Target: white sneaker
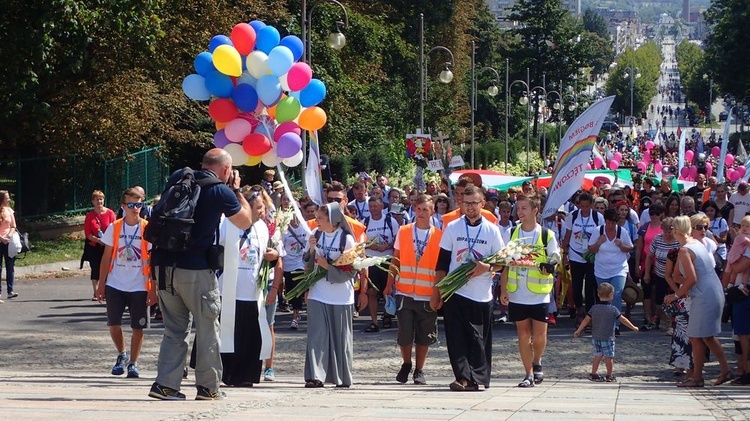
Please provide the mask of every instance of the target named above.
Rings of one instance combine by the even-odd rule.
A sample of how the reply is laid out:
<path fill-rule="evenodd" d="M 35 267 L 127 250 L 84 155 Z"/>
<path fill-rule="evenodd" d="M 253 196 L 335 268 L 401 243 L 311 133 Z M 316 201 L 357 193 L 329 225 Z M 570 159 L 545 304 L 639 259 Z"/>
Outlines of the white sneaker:
<path fill-rule="evenodd" d="M 275 373 L 273 369 L 274 368 L 269 368 L 265 370 L 264 375 L 264 380 L 267 381 L 275 381 Z"/>

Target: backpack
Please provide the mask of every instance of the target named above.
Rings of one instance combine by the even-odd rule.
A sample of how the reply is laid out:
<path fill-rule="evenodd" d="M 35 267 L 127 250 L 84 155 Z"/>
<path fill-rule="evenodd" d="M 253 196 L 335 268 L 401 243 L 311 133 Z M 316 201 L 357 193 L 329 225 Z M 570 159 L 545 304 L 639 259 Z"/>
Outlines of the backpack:
<path fill-rule="evenodd" d="M 202 188 L 223 183 L 216 176 L 210 176 L 200 180 L 195 180 L 195 171 L 186 166 L 181 172 L 179 180 L 168 186 L 163 193 L 160 201 L 154 208 L 143 236 L 156 249 L 168 252 L 177 253 L 189 250 L 193 246 L 192 229 L 194 222 L 194 213 Z"/>
<path fill-rule="evenodd" d="M 385 219 L 385 224 L 390 231 L 391 233 L 391 238 L 395 238 L 394 231 L 392 225 L 391 218 L 390 214 L 388 214 L 383 216 Z M 366 217 L 363 222 L 364 223 L 366 231 L 369 227 L 369 223 L 371 219 L 370 217 Z"/>
<path fill-rule="evenodd" d="M 542 226 L 542 232 L 541 236 L 542 242 L 546 254 L 546 248 L 548 243 L 549 237 L 549 229 L 547 228 Z M 516 231 L 516 230 L 520 229 L 521 225 L 517 224 L 517 225 L 513 226 L 511 232 L 510 238 L 512 238 Z"/>
<path fill-rule="evenodd" d="M 598 212 L 591 210 L 591 214 L 593 217 L 594 223 L 599 226 Z M 572 214 L 572 224 L 574 224 L 580 213 L 580 209 L 576 209 Z"/>

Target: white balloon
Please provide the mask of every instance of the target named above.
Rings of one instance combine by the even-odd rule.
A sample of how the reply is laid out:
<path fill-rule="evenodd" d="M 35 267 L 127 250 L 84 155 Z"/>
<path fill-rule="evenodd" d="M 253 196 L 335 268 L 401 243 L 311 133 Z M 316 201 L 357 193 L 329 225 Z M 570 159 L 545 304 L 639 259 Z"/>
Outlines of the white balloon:
<path fill-rule="evenodd" d="M 282 159 L 278 157 L 276 151 L 275 147 L 276 143 L 272 141 L 272 149 L 271 149 L 263 155 L 262 160 L 263 165 L 273 168 L 277 165 L 282 162 Z"/>
<path fill-rule="evenodd" d="M 297 154 L 290 158 L 284 159 L 282 162 L 288 167 L 295 167 L 301 164 L 301 163 L 303 159 L 303 152 L 301 149 Z"/>
<path fill-rule="evenodd" d="M 249 72 L 255 79 L 259 79 L 264 76 L 270 74 L 270 69 L 268 65 L 268 56 L 261 51 L 255 51 L 251 52 L 247 57 L 246 64 Z"/>
<path fill-rule="evenodd" d="M 286 73 L 279 77 L 279 81 L 283 91 L 290 91 L 290 90 L 287 79 L 288 73 Z"/>
<path fill-rule="evenodd" d="M 236 118 L 227 124 L 224 130 L 226 137 L 232 142 L 239 143 L 243 141 L 246 136 L 252 133 L 252 124 L 248 121 L 244 119 L 240 118 Z"/>
<path fill-rule="evenodd" d="M 248 160 L 249 156 L 244 150 L 241 144 L 234 143 L 230 143 L 223 148 L 231 156 L 232 160 L 233 166 L 240 166 L 245 164 Z"/>

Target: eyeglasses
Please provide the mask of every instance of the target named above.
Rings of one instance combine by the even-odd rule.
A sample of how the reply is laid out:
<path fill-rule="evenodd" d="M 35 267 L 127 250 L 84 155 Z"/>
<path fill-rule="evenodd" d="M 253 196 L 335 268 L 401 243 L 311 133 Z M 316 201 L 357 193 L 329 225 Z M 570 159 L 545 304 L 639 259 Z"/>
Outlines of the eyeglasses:
<path fill-rule="evenodd" d="M 707 225 L 698 225 L 694 227 L 693 228 L 693 229 L 701 231 L 706 230 L 710 227 Z"/>
<path fill-rule="evenodd" d="M 336 203 L 341 203 L 343 199 L 342 198 L 334 197 L 327 197 L 327 202 L 329 203 L 338 202 Z"/>
<path fill-rule="evenodd" d="M 483 202 L 479 201 L 463 201 L 463 204 L 469 206 L 477 206 L 481 204 Z"/>
<path fill-rule="evenodd" d="M 129 209 L 135 209 L 133 208 L 141 209 L 144 204 L 141 202 L 136 202 L 134 203 L 126 203 L 125 206 Z"/>

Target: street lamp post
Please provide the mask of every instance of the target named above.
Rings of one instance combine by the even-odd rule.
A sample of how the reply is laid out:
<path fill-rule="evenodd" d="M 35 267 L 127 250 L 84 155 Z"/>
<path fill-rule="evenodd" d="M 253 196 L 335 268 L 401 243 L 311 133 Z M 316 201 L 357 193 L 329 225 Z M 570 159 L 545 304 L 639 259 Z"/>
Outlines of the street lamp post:
<path fill-rule="evenodd" d="M 346 39 L 343 33 L 341 33 L 341 27 L 348 28 L 348 12 L 342 3 L 336 0 L 320 0 L 315 3 L 310 10 L 308 16 L 307 5 L 307 0 L 302 0 L 301 5 L 302 39 L 304 43 L 304 51 L 301 60 L 311 66 L 312 24 L 313 13 L 317 6 L 325 2 L 331 3 L 339 6 L 343 13 L 344 21 L 336 21 L 337 30 L 329 35 L 327 42 L 328 46 L 336 50 L 340 50 L 346 45 Z M 302 168 L 302 174 L 303 178 L 306 171 L 307 163 L 307 135 L 305 129 L 302 132 L 302 149 L 303 153 Z"/>
<path fill-rule="evenodd" d="M 561 143 L 562 139 L 562 116 L 564 109 L 563 98 L 560 92 L 555 90 L 551 90 L 547 92 L 547 97 L 549 100 L 549 96 L 553 94 L 557 95 L 557 99 L 553 104 L 552 108 L 558 111 L 558 128 L 559 133 L 558 142 Z"/>
<path fill-rule="evenodd" d="M 636 78 L 640 78 L 641 76 L 637 67 L 635 66 L 629 66 L 625 68 L 626 72 L 624 76 L 626 78 L 630 78 L 630 116 L 632 120 L 634 116 L 634 83 Z"/>
<path fill-rule="evenodd" d="M 509 113 L 510 106 L 509 102 L 511 97 L 511 88 L 517 83 L 522 84 L 526 89 L 524 95 L 519 99 L 519 103 L 526 106 L 527 110 L 527 126 L 526 131 L 527 137 L 526 147 L 527 161 L 527 174 L 530 169 L 530 127 L 528 127 L 531 121 L 529 98 L 531 96 L 530 81 L 530 76 L 529 67 L 526 70 L 526 81 L 520 80 L 516 80 L 508 85 L 506 77 L 506 98 L 507 110 Z M 508 135 L 507 113 L 506 114 L 506 140 Z M 507 153 L 507 147 L 506 149 L 506 155 Z"/>
<path fill-rule="evenodd" d="M 711 124 L 712 116 L 712 106 L 713 100 L 712 96 L 713 92 L 713 79 L 706 74 L 704 74 L 703 77 L 704 80 L 707 79 L 709 80 L 709 101 L 707 113 L 707 123 Z"/>
<path fill-rule="evenodd" d="M 507 170 L 509 154 L 509 103 L 509 94 L 508 90 L 509 86 L 509 59 L 506 59 L 505 85 L 505 89 L 506 99 L 505 104 L 506 108 L 505 117 L 505 152 L 504 169 L 505 173 L 507 174 Z"/>
<path fill-rule="evenodd" d="M 542 152 L 544 157 L 546 157 L 546 133 L 544 124 L 545 120 L 544 115 L 544 109 L 546 106 L 546 100 L 547 92 L 545 86 L 546 74 L 543 72 L 543 81 L 542 85 L 531 88 L 531 92 L 536 93 L 537 91 L 541 91 L 541 95 L 535 94 L 536 101 L 534 103 L 535 108 L 534 111 L 534 123 L 538 122 L 540 111 L 542 116 L 542 133 L 537 133 L 537 142 L 539 143 L 540 138 L 544 140 L 540 146 L 540 152 Z"/>
<path fill-rule="evenodd" d="M 451 82 L 453 78 L 453 74 L 450 68 L 455 61 L 452 51 L 446 47 L 442 46 L 436 46 L 429 50 L 426 55 L 424 51 L 424 14 L 420 12 L 420 127 L 421 133 L 425 133 L 424 120 L 424 105 L 427 95 L 426 68 L 426 62 L 428 55 L 437 50 L 445 50 L 450 56 L 450 62 L 446 62 L 444 70 L 439 75 L 439 82 L 446 84 Z"/>
<path fill-rule="evenodd" d="M 491 86 L 487 90 L 488 95 L 494 97 L 499 93 L 499 89 L 497 87 L 500 77 L 496 69 L 488 66 L 482 68 L 477 71 L 475 67 L 475 42 L 472 40 L 471 69 L 471 112 L 471 169 L 475 168 L 475 117 L 475 113 L 477 109 L 477 73 L 487 70 L 491 70 L 494 73 L 496 77 Z"/>

